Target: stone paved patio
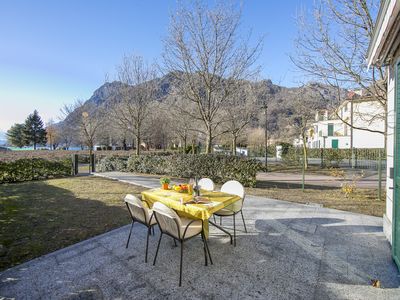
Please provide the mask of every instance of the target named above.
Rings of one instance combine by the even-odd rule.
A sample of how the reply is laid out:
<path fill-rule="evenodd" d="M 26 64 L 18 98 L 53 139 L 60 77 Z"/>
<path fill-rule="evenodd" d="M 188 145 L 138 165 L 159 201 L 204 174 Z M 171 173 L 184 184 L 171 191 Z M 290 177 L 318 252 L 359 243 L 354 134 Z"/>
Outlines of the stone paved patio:
<path fill-rule="evenodd" d="M 185 243 L 183 277 L 183 286 L 178 288 L 179 260 L 179 248 L 175 248 L 171 239 L 163 239 L 156 267 L 151 264 L 160 232 L 150 238 L 149 253 L 150 263 L 144 264 L 145 228 L 140 225 L 135 225 L 129 249 L 125 249 L 129 225 L 44 256 L 0 273 L 0 298 L 35 299 L 191 299 L 217 298 L 242 299 L 249 298 L 272 299 L 400 299 L 400 276 L 390 256 L 390 248 L 382 232 L 382 219 L 374 217 L 318 207 L 303 205 L 251 196 L 246 196 L 244 212 L 247 222 L 249 233 L 239 232 L 237 248 L 231 246 L 227 237 L 217 230 L 211 227 L 209 246 L 215 265 L 204 266 L 203 246 L 200 237 Z M 125 180 L 151 186 L 159 179 L 132 175 Z M 382 285 L 380 289 L 371 286 L 371 279 L 379 279 Z M 231 229 L 231 220 L 225 220 L 223 225 Z M 240 231 L 243 225 L 238 221 Z"/>

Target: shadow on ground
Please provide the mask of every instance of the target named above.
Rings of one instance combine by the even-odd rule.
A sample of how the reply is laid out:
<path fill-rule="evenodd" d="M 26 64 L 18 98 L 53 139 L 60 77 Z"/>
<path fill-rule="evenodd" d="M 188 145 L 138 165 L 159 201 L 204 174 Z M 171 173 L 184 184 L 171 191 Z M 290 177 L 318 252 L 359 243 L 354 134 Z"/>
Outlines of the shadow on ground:
<path fill-rule="evenodd" d="M 106 203 L 95 198 L 96 193 L 86 193 L 83 198 L 78 197 L 72 192 L 67 189 L 50 185 L 44 181 L 37 181 L 33 183 L 4 184 L 0 186 L 0 243 L 3 247 L 3 252 L 0 258 L 0 270 L 65 247 L 129 223 L 129 217 L 121 199 L 117 198 L 115 202 L 121 202 L 118 204 Z M 91 179 L 87 178 L 85 182 L 89 184 Z M 103 191 L 103 196 L 107 192 Z"/>
<path fill-rule="evenodd" d="M 135 225 L 129 249 L 124 248 L 130 227 L 126 226 L 16 267 L 0 274 L 0 296 L 23 298 L 29 293 L 31 299 L 48 298 L 79 299 L 85 298 L 102 299 L 117 298 L 128 299 L 161 298 L 165 299 L 188 298 L 216 298 L 305 299 L 398 299 L 400 281 L 399 274 L 390 256 L 390 248 L 382 232 L 382 219 L 368 216 L 321 208 L 312 207 L 262 198 L 248 196 L 244 212 L 249 233 L 244 233 L 242 223 L 238 221 L 238 232 L 237 247 L 231 246 L 227 237 L 216 229 L 212 227 L 209 243 L 214 265 L 205 267 L 201 238 L 196 238 L 186 243 L 184 251 L 183 286 L 178 288 L 179 260 L 179 248 L 174 247 L 172 240 L 167 238 L 162 241 L 156 266 L 144 262 L 144 253 L 146 230 L 143 226 Z M 149 255 L 151 262 L 154 255 L 159 233 L 157 229 L 155 236 L 150 238 Z M 228 230 L 232 230 L 232 220 L 228 217 L 222 223 Z M 383 287 L 379 289 L 371 286 L 372 279 L 379 279 Z"/>

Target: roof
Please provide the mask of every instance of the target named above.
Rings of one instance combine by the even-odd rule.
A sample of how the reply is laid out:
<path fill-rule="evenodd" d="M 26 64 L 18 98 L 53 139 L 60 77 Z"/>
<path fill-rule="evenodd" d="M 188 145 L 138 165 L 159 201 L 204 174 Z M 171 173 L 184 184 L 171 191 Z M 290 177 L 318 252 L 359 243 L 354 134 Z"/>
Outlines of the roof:
<path fill-rule="evenodd" d="M 380 8 L 375 25 L 375 28 L 369 46 L 367 56 L 368 66 L 375 65 L 383 65 L 389 62 L 392 58 L 395 51 L 400 43 L 400 1 L 396 0 L 382 0 Z"/>

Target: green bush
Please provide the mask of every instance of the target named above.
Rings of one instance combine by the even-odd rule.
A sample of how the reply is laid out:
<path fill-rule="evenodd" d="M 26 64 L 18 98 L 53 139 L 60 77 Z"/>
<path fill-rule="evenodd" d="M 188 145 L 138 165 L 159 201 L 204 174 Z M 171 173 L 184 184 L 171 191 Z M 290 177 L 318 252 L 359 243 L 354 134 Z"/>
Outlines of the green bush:
<path fill-rule="evenodd" d="M 348 151 L 338 151 L 338 149 L 324 149 L 324 163 L 328 166 L 339 166 L 340 162 L 348 156 L 346 152 Z M 346 150 L 348 149 L 344 149 L 342 150 Z"/>
<path fill-rule="evenodd" d="M 125 171 L 127 166 L 127 158 L 116 156 L 106 156 L 101 158 L 98 162 L 96 166 L 96 170 L 99 172 L 118 171 Z"/>
<path fill-rule="evenodd" d="M 287 165 L 299 166 L 300 165 L 303 158 L 303 150 L 304 149 L 291 146 L 292 147 L 288 147 L 282 148 L 282 162 Z"/>
<path fill-rule="evenodd" d="M 0 183 L 13 182 L 18 182 L 51 178 L 68 176 L 72 176 L 72 162 L 71 158 L 66 158 L 58 160 L 48 160 L 41 158 L 25 158 L 12 161 L 0 161 Z"/>
<path fill-rule="evenodd" d="M 252 157 L 265 157 L 265 146 L 261 146 L 259 145 L 257 146 L 249 146 L 247 147 L 248 151 L 248 155 Z M 268 157 L 275 157 L 276 155 L 276 144 L 272 144 L 274 145 L 268 145 L 267 151 L 268 155 Z"/>
<path fill-rule="evenodd" d="M 294 145 L 287 143 L 283 142 L 278 145 L 282 146 L 282 156 L 284 156 L 290 153 L 288 152 L 291 151 L 298 149 L 293 146 Z"/>
<path fill-rule="evenodd" d="M 186 145 L 185 152 L 187 154 L 191 154 L 193 150 L 194 147 L 194 149 L 194 153 L 196 154 L 200 152 L 200 147 L 198 145 L 194 145 L 194 146 L 193 148 L 192 145 L 188 145 L 187 147 Z"/>
<path fill-rule="evenodd" d="M 255 186 L 256 182 L 256 176 L 257 172 L 261 167 L 261 163 L 256 160 L 233 156 L 219 155 L 205 155 L 207 154 L 195 155 L 176 154 L 163 156 L 155 155 L 142 155 L 138 156 L 134 155 L 130 156 L 125 166 L 122 162 L 123 158 L 119 157 L 113 157 L 103 158 L 96 169 L 100 172 L 117 170 L 120 171 L 126 171 L 140 173 L 163 175 L 188 178 L 196 176 L 201 177 L 208 177 L 217 182 L 221 183 L 230 180 L 237 180 L 246 186 Z M 115 162 L 120 160 L 120 164 Z"/>

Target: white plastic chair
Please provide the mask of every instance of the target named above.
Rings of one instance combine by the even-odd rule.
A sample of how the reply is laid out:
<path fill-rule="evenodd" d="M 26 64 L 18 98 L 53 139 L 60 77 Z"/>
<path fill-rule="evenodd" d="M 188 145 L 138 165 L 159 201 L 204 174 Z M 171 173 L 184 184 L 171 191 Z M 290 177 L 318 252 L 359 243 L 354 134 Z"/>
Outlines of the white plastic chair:
<path fill-rule="evenodd" d="M 210 260 L 211 264 L 213 264 L 206 238 L 205 237 L 203 227 L 203 222 L 202 220 L 179 217 L 175 211 L 160 202 L 156 202 L 153 206 L 153 211 L 161 232 L 157 247 L 156 253 L 154 259 L 153 265 L 155 265 L 157 257 L 160 244 L 163 234 L 167 234 L 180 242 L 181 246 L 180 266 L 179 285 L 181 287 L 182 275 L 183 251 L 183 245 L 185 241 L 191 238 L 200 234 L 202 238 L 204 247 L 205 264 L 207 267 L 207 253 Z"/>
<path fill-rule="evenodd" d="M 132 221 L 132 223 L 126 246 L 128 248 L 129 243 L 132 232 L 133 226 L 135 222 L 140 223 L 144 225 L 148 228 L 147 233 L 146 247 L 145 254 L 145 261 L 147 264 L 148 250 L 148 245 L 150 232 L 153 227 L 153 233 L 154 235 L 154 230 L 153 226 L 156 224 L 156 220 L 153 215 L 153 211 L 145 206 L 141 200 L 135 196 L 130 194 L 127 194 L 124 200 L 130 214 Z"/>
<path fill-rule="evenodd" d="M 245 196 L 244 186 L 239 182 L 234 180 L 230 180 L 222 185 L 221 192 L 223 192 L 239 196 L 241 199 L 224 208 L 214 213 L 214 215 L 220 216 L 220 226 L 222 223 L 222 217 L 233 216 L 234 234 L 234 246 L 236 246 L 236 225 L 235 218 L 236 214 L 241 213 L 243 223 L 246 234 L 247 230 L 242 210 L 244 200 Z"/>
<path fill-rule="evenodd" d="M 199 185 L 201 189 L 209 191 L 213 191 L 214 189 L 214 182 L 209 178 L 203 178 L 199 180 L 198 185 Z"/>

